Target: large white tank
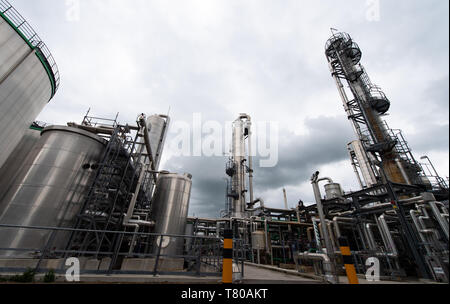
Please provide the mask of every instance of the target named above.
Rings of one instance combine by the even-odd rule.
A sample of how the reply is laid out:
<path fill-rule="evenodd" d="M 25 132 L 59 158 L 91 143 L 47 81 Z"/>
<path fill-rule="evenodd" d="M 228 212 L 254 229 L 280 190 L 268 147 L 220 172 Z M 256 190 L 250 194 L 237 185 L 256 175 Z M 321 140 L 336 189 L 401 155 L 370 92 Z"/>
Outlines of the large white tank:
<path fill-rule="evenodd" d="M 77 215 L 95 175 L 92 165 L 97 164 L 101 161 L 105 145 L 105 140 L 89 132 L 75 128 L 60 126 L 52 126 L 44 129 L 39 140 L 34 146 L 16 177 L 0 203 L 0 224 L 27 226 L 50 227 L 73 227 Z M 29 249 L 40 248 L 45 245 L 49 237 L 49 231 L 8 228 L 0 228 L 0 248 L 25 248 Z M 62 249 L 67 241 L 67 233 L 59 231 L 51 248 Z M 0 256 L 23 257 L 30 257 L 30 252 L 0 251 Z"/>
<path fill-rule="evenodd" d="M 184 235 L 186 226 L 192 182 L 190 174 L 181 175 L 177 174 L 160 174 L 153 199 L 151 217 L 156 224 L 153 232 L 163 234 Z M 183 251 L 184 238 L 178 237 L 164 237 L 162 244 L 161 254 L 166 255 L 181 255 Z M 154 253 L 157 253 L 157 246 L 154 246 Z M 158 238 L 155 245 L 159 245 L 159 240 Z"/>
<path fill-rule="evenodd" d="M 33 147 L 39 139 L 40 137 L 41 130 L 29 128 L 24 135 L 19 143 L 10 155 L 2 167 L 0 167 L 0 203 L 3 196 L 8 189 L 22 167 L 26 158 L 31 152 Z"/>
<path fill-rule="evenodd" d="M 0 131 L 0 168 L 7 159 L 38 115 L 56 92 L 59 82 L 59 75 L 56 64 L 48 49 L 25 20 L 21 16 L 6 0 L 0 0 Z"/>

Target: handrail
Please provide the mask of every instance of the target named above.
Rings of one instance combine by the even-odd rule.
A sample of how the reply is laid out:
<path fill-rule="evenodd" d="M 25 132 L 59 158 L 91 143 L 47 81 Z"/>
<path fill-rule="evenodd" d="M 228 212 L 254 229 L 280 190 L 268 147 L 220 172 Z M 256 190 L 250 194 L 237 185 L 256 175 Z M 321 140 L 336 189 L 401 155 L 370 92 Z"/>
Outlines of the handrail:
<path fill-rule="evenodd" d="M 38 56 L 41 60 L 50 76 L 52 84 L 52 94 L 51 99 L 59 88 L 60 80 L 59 71 L 55 60 L 47 46 L 31 26 L 13 6 L 6 0 L 0 0 L 0 16 L 4 18 L 18 33 L 32 49 L 36 50 Z"/>

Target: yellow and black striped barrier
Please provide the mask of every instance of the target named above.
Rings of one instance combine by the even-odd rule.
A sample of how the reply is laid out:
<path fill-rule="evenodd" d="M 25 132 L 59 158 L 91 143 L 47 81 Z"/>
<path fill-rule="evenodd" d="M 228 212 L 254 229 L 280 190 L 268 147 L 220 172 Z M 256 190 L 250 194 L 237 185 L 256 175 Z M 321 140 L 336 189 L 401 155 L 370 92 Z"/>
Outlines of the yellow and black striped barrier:
<path fill-rule="evenodd" d="M 343 257 L 345 267 L 347 276 L 348 278 L 349 284 L 359 284 L 358 278 L 356 272 L 353 259 L 351 253 L 351 252 L 347 238 L 343 237 L 340 237 L 339 240 L 340 250 Z"/>
<path fill-rule="evenodd" d="M 222 283 L 227 284 L 231 284 L 233 280 L 233 233 L 231 229 L 225 229 L 224 234 L 224 238 L 223 259 L 222 282 Z"/>

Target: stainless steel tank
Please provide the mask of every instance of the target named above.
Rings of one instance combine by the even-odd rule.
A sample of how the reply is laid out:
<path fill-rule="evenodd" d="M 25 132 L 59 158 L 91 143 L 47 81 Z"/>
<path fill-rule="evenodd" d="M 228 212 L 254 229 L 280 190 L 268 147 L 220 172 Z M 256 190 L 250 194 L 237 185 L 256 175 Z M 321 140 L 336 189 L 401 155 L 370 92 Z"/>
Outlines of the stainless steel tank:
<path fill-rule="evenodd" d="M 170 174 L 160 174 L 153 199 L 151 218 L 156 223 L 154 232 L 160 234 L 184 235 L 186 226 L 189 204 L 192 182 L 191 175 L 187 174 L 184 175 Z M 180 237 L 164 237 L 162 243 L 161 254 L 166 255 L 181 255 L 183 251 L 184 238 Z M 158 237 L 153 248 L 153 253 L 157 252 L 160 239 Z"/>
<path fill-rule="evenodd" d="M 30 126 L 44 107 L 53 96 L 56 91 L 59 80 L 58 71 L 49 51 L 32 29 L 6 0 L 0 0 L 0 131 L 0 167 L 4 165 L 6 160 L 16 147 Z"/>
<path fill-rule="evenodd" d="M 52 126 L 46 128 L 42 131 L 40 140 L 36 143 L 0 204 L 0 224 L 48 227 L 72 227 L 95 173 L 91 166 L 98 163 L 101 159 L 105 145 L 104 139 L 86 131 L 75 128 L 60 126 Z M 0 248 L 39 249 L 46 245 L 50 231 L 8 228 L 0 228 Z M 51 248 L 60 249 L 66 244 L 67 232 L 58 232 Z M 30 257 L 31 252 L 0 251 L 0 256 L 21 257 Z"/>
<path fill-rule="evenodd" d="M 33 147 L 37 142 L 39 140 L 41 131 L 39 130 L 29 128 L 24 135 L 19 143 L 10 155 L 2 167 L 0 167 L 0 202 L 6 192 L 24 164 L 24 162 L 27 157 L 31 152 Z"/>
<path fill-rule="evenodd" d="M 329 183 L 324 186 L 326 194 L 326 198 L 327 200 L 336 198 L 341 197 L 343 196 L 343 192 L 340 184 L 336 183 Z"/>

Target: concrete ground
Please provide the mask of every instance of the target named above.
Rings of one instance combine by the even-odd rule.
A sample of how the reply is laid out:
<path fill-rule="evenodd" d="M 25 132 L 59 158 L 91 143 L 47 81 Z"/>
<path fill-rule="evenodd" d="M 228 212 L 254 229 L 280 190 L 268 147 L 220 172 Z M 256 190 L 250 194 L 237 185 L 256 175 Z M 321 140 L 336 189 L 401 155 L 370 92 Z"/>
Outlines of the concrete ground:
<path fill-rule="evenodd" d="M 249 264 L 244 265 L 244 278 L 240 281 L 244 284 L 319 284 L 323 282 L 294 274 L 290 274 L 285 272 L 278 271 Z"/>
<path fill-rule="evenodd" d="M 300 273 L 295 270 L 282 269 L 274 266 L 266 265 L 259 265 L 246 262 L 244 268 L 244 277 L 240 278 L 239 270 L 235 264 L 233 268 L 235 283 L 240 284 L 328 284 L 320 277 L 310 273 Z M 206 276 L 200 277 L 185 275 L 138 275 L 128 274 L 116 275 L 84 274 L 80 276 L 81 284 L 220 284 L 222 278 L 218 276 Z M 390 281 L 368 282 L 363 276 L 359 276 L 359 284 L 429 284 L 435 282 L 421 280 L 401 281 Z M 347 284 L 348 280 L 345 276 L 339 276 L 339 284 Z M 36 284 L 43 281 L 43 274 L 38 274 L 35 277 Z M 57 274 L 57 283 L 65 283 L 65 277 Z M 4 273 L 0 276 L 5 277 L 13 275 Z"/>

